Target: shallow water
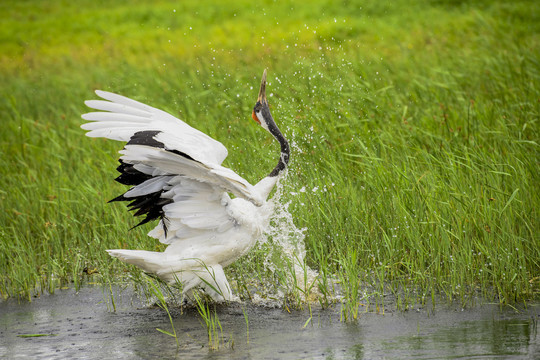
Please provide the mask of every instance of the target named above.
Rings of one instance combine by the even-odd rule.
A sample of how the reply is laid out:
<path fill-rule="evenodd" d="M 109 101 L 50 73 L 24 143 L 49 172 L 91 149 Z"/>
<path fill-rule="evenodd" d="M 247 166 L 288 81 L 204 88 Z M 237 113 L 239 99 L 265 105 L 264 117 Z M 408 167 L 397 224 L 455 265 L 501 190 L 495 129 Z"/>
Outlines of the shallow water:
<path fill-rule="evenodd" d="M 519 312 L 501 309 L 494 305 L 478 306 L 472 309 L 457 310 L 449 308 L 420 309 L 404 312 L 366 313 L 354 324 L 339 322 L 339 310 L 314 310 L 312 319 L 304 328 L 310 312 L 261 307 L 235 303 L 218 307 L 225 343 L 216 351 L 209 350 L 206 331 L 194 309 L 171 309 L 180 344 L 178 348 L 173 338 L 158 332 L 156 328 L 172 331 L 166 312 L 157 307 L 149 307 L 127 292 L 115 296 L 117 311 L 111 312 L 100 287 L 89 286 L 76 293 L 72 290 L 59 291 L 54 295 L 47 295 L 28 303 L 11 299 L 0 303 L 0 358 L 93 359 L 321 359 L 469 358 L 534 359 L 540 358 L 540 337 L 537 326 L 540 315 L 538 307 L 533 305 Z M 20 337 L 31 334 L 49 335 L 37 337 Z M 247 329 L 244 310 L 249 320 L 249 336 Z"/>

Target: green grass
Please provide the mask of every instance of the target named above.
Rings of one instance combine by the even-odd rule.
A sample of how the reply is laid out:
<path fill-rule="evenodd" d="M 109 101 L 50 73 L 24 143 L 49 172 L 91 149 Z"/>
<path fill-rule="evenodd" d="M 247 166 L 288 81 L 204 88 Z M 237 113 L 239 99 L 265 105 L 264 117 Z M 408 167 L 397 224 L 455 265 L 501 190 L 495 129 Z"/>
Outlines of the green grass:
<path fill-rule="evenodd" d="M 292 2 L 133 2 L 3 2 L 0 6 L 0 112 L 0 295 L 28 298 L 75 282 L 75 287 L 86 281 L 110 282 L 123 277 L 125 268 L 136 283 L 144 283 L 139 272 L 108 257 L 105 248 L 163 249 L 146 235 L 151 225 L 128 231 L 136 222 L 122 205 L 105 203 L 126 189 L 113 181 L 120 143 L 85 137 L 80 127 L 84 100 L 94 98 L 93 89 L 116 91 L 172 113 L 225 144 L 230 152 L 225 164 L 253 183 L 273 169 L 277 156 L 276 143 L 249 119 L 263 68 L 268 68 L 272 112 L 294 149 L 282 201 L 288 203 L 297 228 L 305 228 L 306 263 L 321 274 L 315 287 L 321 290 L 320 302 L 327 307 L 332 301 L 333 285 L 326 277 L 339 278 L 348 317 L 357 317 L 361 297 L 377 294 L 376 307 L 384 300 L 383 293 L 393 292 L 402 306 L 440 296 L 465 301 L 475 294 L 506 304 L 538 299 L 540 279 L 539 198 L 540 10 L 535 1 L 394 1 L 331 2 L 319 0 L 303 4 Z M 269 246 L 262 246 L 228 270 L 243 297 L 250 297 L 249 278 L 280 286 L 285 276 L 270 273 L 263 265 Z M 289 286 L 294 303 L 302 293 Z M 84 267 L 99 269 L 94 275 L 83 274 Z"/>

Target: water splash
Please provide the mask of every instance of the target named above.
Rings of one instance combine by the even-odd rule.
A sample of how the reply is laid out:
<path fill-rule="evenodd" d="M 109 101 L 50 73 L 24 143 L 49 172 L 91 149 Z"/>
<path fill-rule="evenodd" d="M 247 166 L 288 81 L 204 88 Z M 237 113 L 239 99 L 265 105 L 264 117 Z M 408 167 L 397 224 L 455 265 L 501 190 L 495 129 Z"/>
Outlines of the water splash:
<path fill-rule="evenodd" d="M 274 195 L 269 201 L 273 210 L 269 225 L 259 241 L 260 245 L 270 245 L 271 251 L 267 252 L 263 266 L 273 274 L 279 273 L 279 285 L 277 293 L 270 296 L 276 300 L 282 301 L 291 296 L 303 301 L 309 301 L 318 286 L 313 286 L 316 282 L 318 273 L 306 264 L 305 234 L 306 228 L 298 228 L 294 222 L 293 216 L 289 210 L 292 201 L 282 201 L 288 190 L 286 173 L 276 187 Z M 262 301 L 261 297 L 255 297 L 254 300 Z"/>

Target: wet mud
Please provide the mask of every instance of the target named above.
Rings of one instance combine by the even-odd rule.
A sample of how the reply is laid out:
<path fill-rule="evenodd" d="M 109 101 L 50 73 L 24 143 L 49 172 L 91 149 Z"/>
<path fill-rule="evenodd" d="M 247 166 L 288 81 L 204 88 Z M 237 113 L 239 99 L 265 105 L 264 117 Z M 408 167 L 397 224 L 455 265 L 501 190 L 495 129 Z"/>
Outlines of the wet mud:
<path fill-rule="evenodd" d="M 76 293 L 72 290 L 62 290 L 53 295 L 45 295 L 29 303 L 12 299 L 0 303 L 0 359 L 268 359 L 328 359 L 461 358 L 495 358 L 540 359 L 540 336 L 538 332 L 539 306 L 532 304 L 518 311 L 493 305 L 482 305 L 467 309 L 443 306 L 418 308 L 406 312 L 387 310 L 385 314 L 365 313 L 354 323 L 341 323 L 338 308 L 326 310 L 296 311 L 237 303 L 216 307 L 223 333 L 218 350 L 210 350 L 206 328 L 195 308 L 170 308 L 179 344 L 171 337 L 157 330 L 173 331 L 166 312 L 156 306 L 151 306 L 128 291 L 115 293 L 116 312 L 112 311 L 110 296 L 98 286 L 87 286 Z"/>

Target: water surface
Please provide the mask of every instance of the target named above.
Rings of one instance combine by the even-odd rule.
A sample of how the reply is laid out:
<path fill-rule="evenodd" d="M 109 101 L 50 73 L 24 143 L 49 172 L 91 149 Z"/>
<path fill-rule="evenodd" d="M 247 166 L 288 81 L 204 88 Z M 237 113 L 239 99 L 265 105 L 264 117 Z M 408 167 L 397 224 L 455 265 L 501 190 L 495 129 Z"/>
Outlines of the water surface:
<path fill-rule="evenodd" d="M 537 327 L 539 316 L 538 306 L 531 305 L 517 312 L 492 305 L 477 306 L 471 309 L 459 309 L 440 306 L 434 310 L 426 307 L 404 312 L 388 311 L 384 314 L 366 313 L 355 323 L 339 322 L 339 309 L 313 310 L 311 321 L 309 311 L 291 311 L 236 303 L 218 307 L 219 320 L 223 329 L 224 342 L 218 350 L 209 350 L 206 331 L 195 309 L 171 309 L 180 345 L 176 346 L 174 339 L 159 332 L 156 328 L 172 331 L 166 312 L 157 307 L 150 307 L 130 293 L 115 296 L 117 311 L 113 312 L 100 287 L 88 286 L 76 293 L 72 290 L 65 290 L 38 298 L 30 303 L 12 299 L 0 303 L 0 358 L 11 359 L 27 358 L 42 359 L 299 359 L 391 359 L 402 358 L 431 359 L 435 358 L 528 359 L 540 359 L 540 338 Z"/>

